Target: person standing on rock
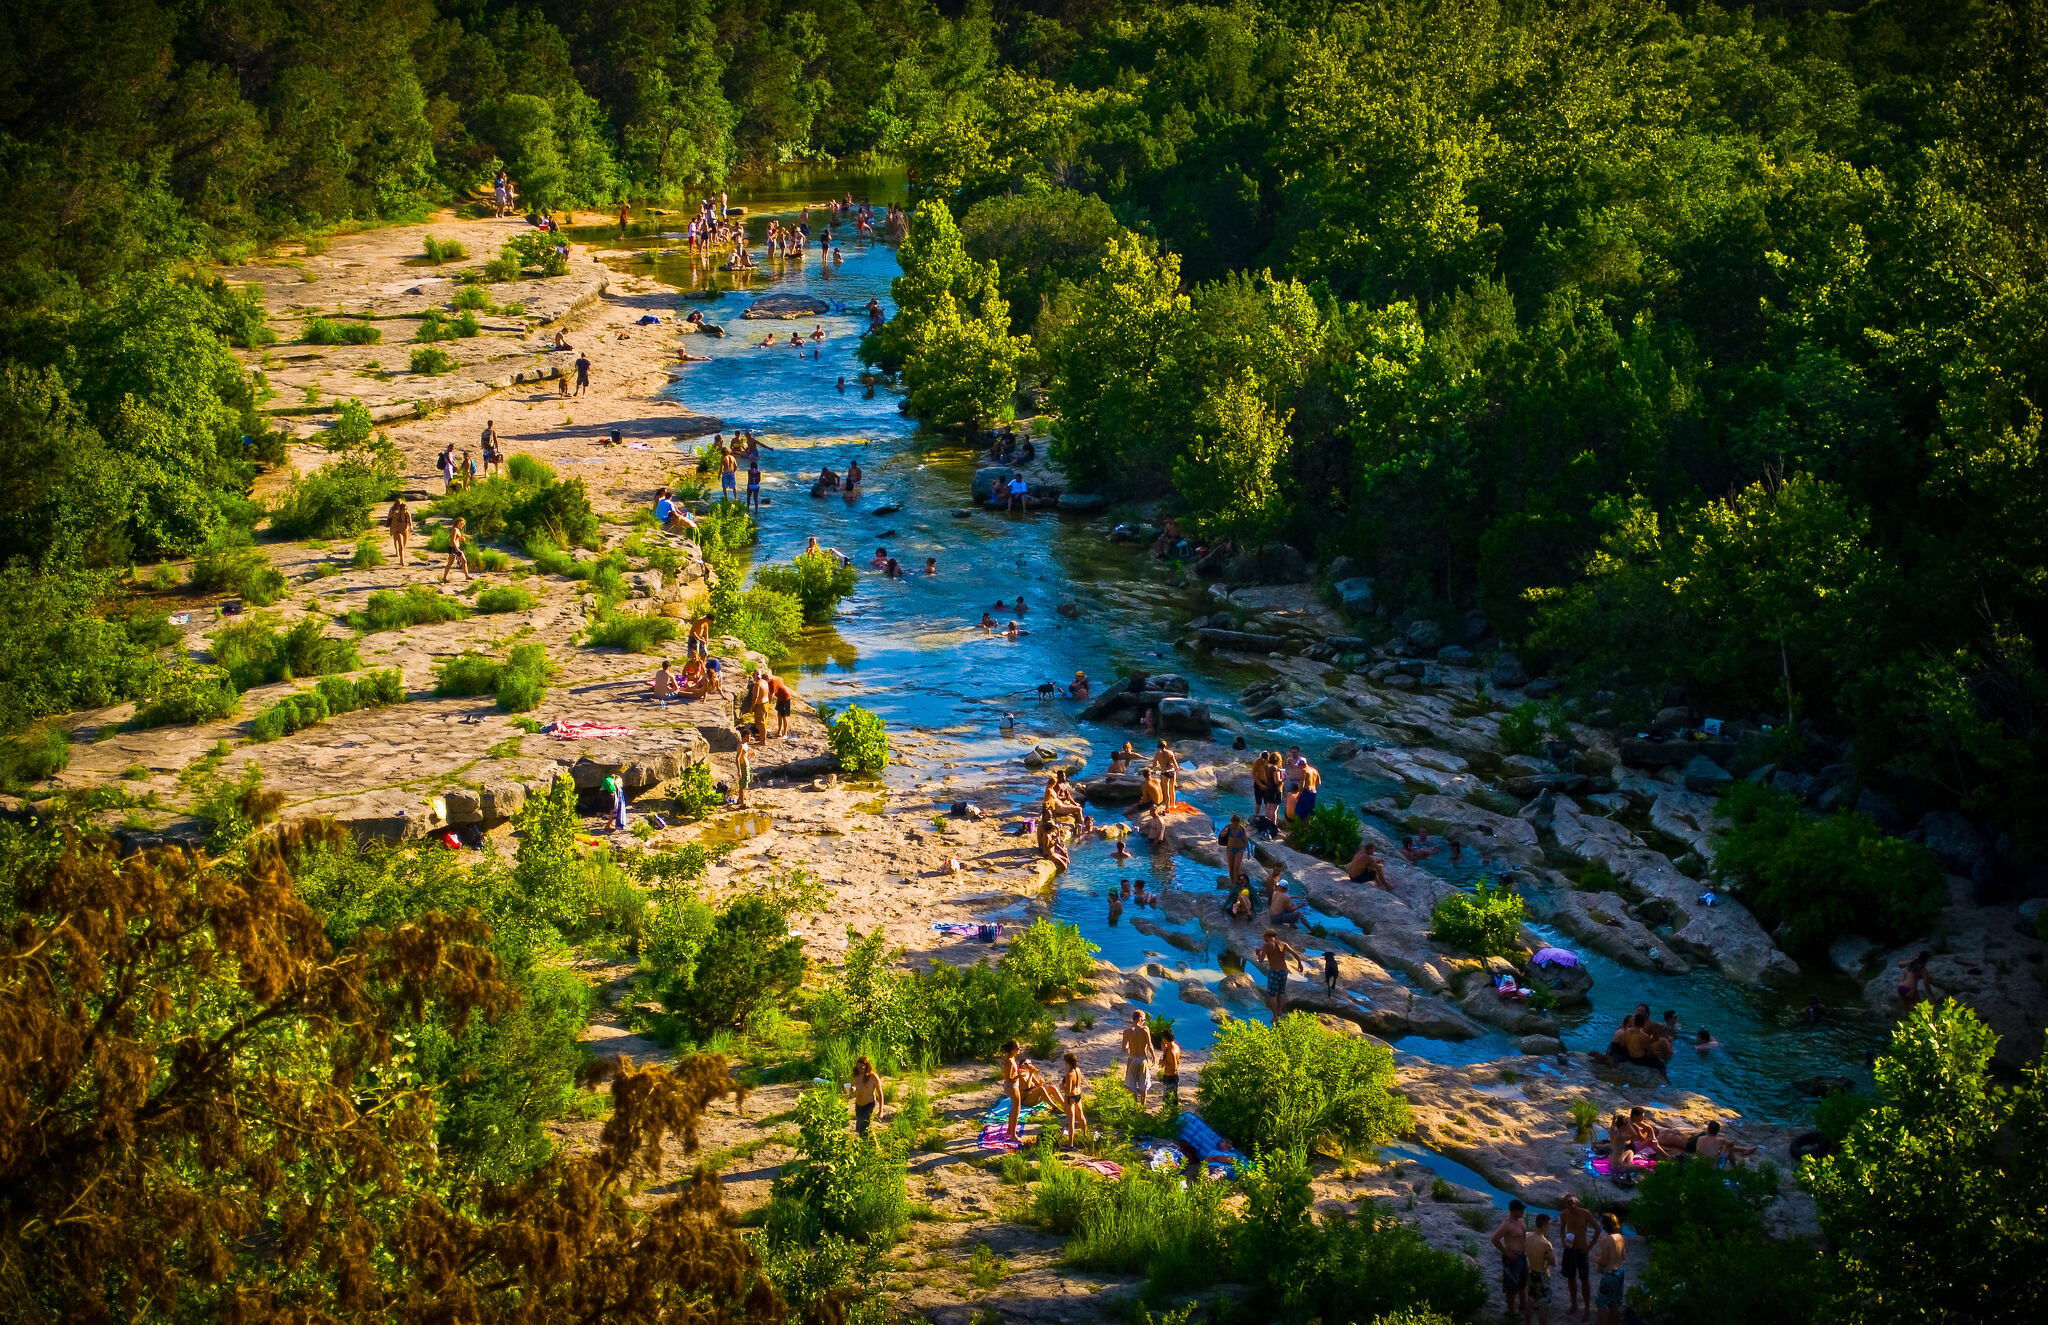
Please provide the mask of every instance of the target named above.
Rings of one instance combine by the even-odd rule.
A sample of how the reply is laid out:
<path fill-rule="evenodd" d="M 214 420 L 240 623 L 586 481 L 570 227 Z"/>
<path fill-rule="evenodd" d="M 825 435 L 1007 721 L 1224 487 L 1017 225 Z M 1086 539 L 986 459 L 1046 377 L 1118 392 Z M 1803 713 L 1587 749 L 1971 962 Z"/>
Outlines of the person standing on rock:
<path fill-rule="evenodd" d="M 750 673 L 746 703 L 757 739 L 764 743 L 768 737 L 767 714 L 768 687 L 764 673 L 758 667 Z"/>
<path fill-rule="evenodd" d="M 1123 1082 L 1142 1108 L 1148 1107 L 1151 1067 L 1155 1052 L 1154 1043 L 1142 1010 L 1132 1009 L 1129 1024 L 1122 1036 L 1121 1047 L 1126 1059 Z"/>
<path fill-rule="evenodd" d="M 1552 1294 L 1551 1273 L 1555 1258 L 1555 1252 L 1548 1238 L 1548 1230 L 1552 1220 L 1549 1214 L 1539 1214 L 1525 1242 L 1528 1270 L 1528 1277 L 1525 1295 L 1526 1311 L 1534 1311 L 1538 1325 L 1549 1325 L 1549 1305 Z"/>
<path fill-rule="evenodd" d="M 736 487 L 737 479 L 737 458 L 730 449 L 720 452 L 720 468 L 721 500 L 734 501 L 738 499 Z"/>
<path fill-rule="evenodd" d="M 775 734 L 778 739 L 787 739 L 793 710 L 794 694 L 788 685 L 778 677 L 769 672 L 763 677 L 767 697 L 773 700 L 777 717 L 777 730 Z"/>
<path fill-rule="evenodd" d="M 760 509 L 761 472 L 758 452 L 757 448 L 750 448 L 748 454 L 746 506 L 749 513 L 758 516 Z"/>
<path fill-rule="evenodd" d="M 1162 815 L 1172 813 L 1178 803 L 1178 760 L 1168 741 L 1161 739 L 1152 761 L 1159 774 L 1160 782 L 1160 803 Z"/>
<path fill-rule="evenodd" d="M 1021 1144 L 1019 1131 L 1023 1109 L 1023 1071 L 1019 1061 L 1020 1049 L 1018 1042 L 1013 1039 L 1005 1042 L 1003 1046 L 1002 1088 L 1004 1098 L 1009 1105 L 1006 1133 L 1009 1142 Z"/>
<path fill-rule="evenodd" d="M 1240 814 L 1233 813 L 1228 823 L 1219 835 L 1219 842 L 1225 847 L 1230 884 L 1234 887 L 1239 884 L 1244 876 L 1244 859 L 1249 846 L 1249 833 Z"/>
<path fill-rule="evenodd" d="M 601 785 L 603 790 L 612 797 L 613 805 L 612 827 L 616 830 L 622 831 L 627 828 L 627 805 L 622 783 L 617 773 L 606 775 Z"/>
<path fill-rule="evenodd" d="M 393 499 L 386 521 L 388 533 L 394 548 L 394 558 L 400 571 L 407 569 L 406 553 L 412 522 L 411 512 L 402 498 Z"/>
<path fill-rule="evenodd" d="M 1171 1028 L 1165 1028 L 1158 1034 L 1159 1080 L 1162 1091 L 1162 1102 L 1172 1101 L 1177 1109 L 1179 1097 L 1181 1049 Z"/>
<path fill-rule="evenodd" d="M 1589 1254 L 1595 1235 L 1595 1222 L 1592 1214 L 1581 1206 L 1576 1195 L 1567 1195 L 1564 1199 L 1560 1217 L 1561 1239 L 1561 1268 L 1568 1287 L 1570 1312 L 1582 1315 L 1591 1308 L 1592 1296 L 1589 1273 Z M 1584 1289 L 1585 1303 L 1583 1308 L 1579 1299 Z"/>
<path fill-rule="evenodd" d="M 574 365 L 576 378 L 575 385 L 575 395 L 580 396 L 587 390 L 590 384 L 590 372 L 591 366 L 586 353 L 580 353 Z"/>
<path fill-rule="evenodd" d="M 1311 817 L 1315 810 L 1320 782 L 1320 771 L 1304 760 L 1299 768 L 1300 787 L 1290 808 L 1289 817 L 1297 821 L 1305 821 Z"/>
<path fill-rule="evenodd" d="M 1511 1199 L 1505 1218 L 1492 1234 L 1490 1242 L 1501 1257 L 1501 1279 L 1504 1303 L 1509 1313 L 1519 1315 L 1523 1313 L 1531 1261 L 1527 1254 L 1527 1231 L 1524 1219 L 1526 1206 L 1520 1199 Z"/>
<path fill-rule="evenodd" d="M 484 471 L 487 476 L 491 475 L 501 466 L 503 457 L 499 447 L 494 421 L 488 421 L 481 437 L 481 447 L 483 458 Z"/>
<path fill-rule="evenodd" d="M 1272 1014 L 1277 1017 L 1284 1013 L 1290 962 L 1294 968 L 1306 973 L 1306 967 L 1299 952 L 1279 937 L 1275 929 L 1269 928 L 1264 931 L 1261 945 L 1254 951 L 1254 959 L 1265 968 Z"/>

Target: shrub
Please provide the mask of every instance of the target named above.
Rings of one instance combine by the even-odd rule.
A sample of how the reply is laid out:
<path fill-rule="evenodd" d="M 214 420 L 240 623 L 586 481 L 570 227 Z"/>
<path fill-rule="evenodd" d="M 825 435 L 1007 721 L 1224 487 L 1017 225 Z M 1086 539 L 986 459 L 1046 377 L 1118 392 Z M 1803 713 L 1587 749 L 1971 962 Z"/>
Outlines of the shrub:
<path fill-rule="evenodd" d="M 542 541 L 556 548 L 599 548 L 602 536 L 601 525 L 591 506 L 582 479 L 535 484 L 520 500 L 507 509 L 504 519 L 507 533 L 538 558 L 534 544 Z"/>
<path fill-rule="evenodd" d="M 414 349 L 410 354 L 409 371 L 416 374 L 437 375 L 452 371 L 457 367 L 456 361 L 435 345 Z"/>
<path fill-rule="evenodd" d="M 1082 936 L 1078 926 L 1041 916 L 1012 942 L 1000 965 L 1043 1002 L 1064 993 L 1079 991 L 1094 968 L 1094 956 L 1100 949 Z"/>
<path fill-rule="evenodd" d="M 424 254 L 429 261 L 437 264 L 466 258 L 468 254 L 466 247 L 459 241 L 438 241 L 429 234 L 424 241 Z"/>
<path fill-rule="evenodd" d="M 1742 1226 L 1761 1226 L 1763 1209 L 1777 1198 L 1781 1174 L 1769 1163 L 1756 1168 L 1718 1169 L 1712 1162 L 1664 1162 L 1640 1179 L 1628 1216 L 1636 1230 L 1656 1240 L 1675 1235 L 1683 1224 L 1691 1223 L 1727 1230 Z"/>
<path fill-rule="evenodd" d="M 466 652 L 437 662 L 435 669 L 436 682 L 435 693 L 443 697 L 494 694 L 505 671 L 504 663 L 480 653 Z"/>
<path fill-rule="evenodd" d="M 505 257 L 490 259 L 483 268 L 484 278 L 491 283 L 500 283 L 514 281 L 520 278 L 521 274 L 520 266 L 516 259 Z"/>
<path fill-rule="evenodd" d="M 1308 820 L 1297 824 L 1292 831 L 1293 842 L 1298 849 L 1338 862 L 1348 862 L 1358 850 L 1361 838 L 1361 822 L 1339 799 L 1320 800 Z"/>
<path fill-rule="evenodd" d="M 1431 910 L 1432 930 L 1438 939 L 1478 956 L 1519 956 L 1523 951 L 1518 932 L 1525 912 L 1521 897 L 1482 878 L 1473 893 L 1454 893 L 1444 898 Z"/>
<path fill-rule="evenodd" d="M 1814 1108 L 1814 1129 L 1838 1145 L 1850 1135 L 1858 1121 L 1879 1103 L 1877 1097 L 1867 1092 L 1851 1090 L 1831 1093 L 1820 1100 Z"/>
<path fill-rule="evenodd" d="M 1736 895 L 1755 912 L 1767 931 L 1781 935 L 1784 948 L 1798 956 L 1819 952 L 1841 933 L 1857 932 L 1885 944 L 1901 943 L 1927 931 L 1948 897 L 1944 874 L 1932 853 L 1922 845 L 1884 834 L 1869 816 L 1847 810 L 1819 819 L 1806 816 L 1794 798 L 1776 789 L 1744 781 L 1735 784 L 1721 804 L 1722 831 L 1714 861 L 1715 876 L 1732 881 Z"/>
<path fill-rule="evenodd" d="M 1095 1182 L 1080 1205 L 1075 1230 L 1065 1249 L 1064 1261 L 1080 1269 L 1112 1273 L 1146 1275 L 1154 1293 L 1202 1286 L 1214 1281 L 1224 1263 L 1229 1217 L 1222 1207 L 1230 1188 L 1224 1183 L 1185 1183 L 1178 1170 L 1163 1172 L 1139 1170 L 1115 1182 Z"/>
<path fill-rule="evenodd" d="M 371 526 L 371 507 L 390 498 L 397 488 L 396 473 L 352 458 L 338 461 L 293 479 L 269 520 L 272 531 L 294 538 L 351 538 Z"/>
<path fill-rule="evenodd" d="M 522 452 L 511 455 L 506 461 L 506 472 L 511 482 L 523 489 L 539 488 L 558 481 L 556 471 L 545 462 L 529 453 Z"/>
<path fill-rule="evenodd" d="M 480 334 L 482 328 L 473 311 L 463 310 L 458 317 L 450 318 L 437 309 L 430 309 L 424 314 L 415 338 L 417 342 L 429 343 L 462 338 L 472 338 Z"/>
<path fill-rule="evenodd" d="M 48 779 L 68 766 L 70 755 L 70 738 L 60 727 L 44 726 L 0 740 L 0 787 L 15 791 L 27 784 Z"/>
<path fill-rule="evenodd" d="M 1411 1325 L 1474 1319 L 1488 1297 L 1477 1268 L 1461 1256 L 1428 1247 L 1416 1230 L 1372 1203 L 1362 1203 L 1356 1218 L 1337 1212 L 1317 1222 L 1310 1213 L 1314 1194 L 1305 1155 L 1297 1150 L 1266 1155 L 1244 1181 L 1244 1215 L 1232 1234 L 1231 1257 L 1239 1278 L 1254 1289 L 1260 1317 L 1296 1320 L 1407 1322 Z"/>
<path fill-rule="evenodd" d="M 332 676 L 323 678 L 315 687 L 327 702 L 331 716 L 360 710 L 383 707 L 408 701 L 401 671 L 394 668 L 369 673 L 353 681 L 344 677 Z"/>
<path fill-rule="evenodd" d="M 678 781 L 672 799 L 676 815 L 681 818 L 700 819 L 710 810 L 722 804 L 723 798 L 716 788 L 715 776 L 709 762 L 697 762 L 687 766 Z"/>
<path fill-rule="evenodd" d="M 238 596 L 251 605 L 267 606 L 276 602 L 287 590 L 286 578 L 260 551 L 252 547 L 212 544 L 198 553 L 193 565 L 192 584 L 198 591 Z"/>
<path fill-rule="evenodd" d="M 385 563 L 380 544 L 374 538 L 366 537 L 361 539 L 355 544 L 350 564 L 352 569 L 367 570 L 379 568 Z"/>
<path fill-rule="evenodd" d="M 1537 719 L 1539 708 L 1535 701 L 1523 701 L 1499 716 L 1497 723 L 1498 738 L 1502 748 L 1510 753 L 1527 755 L 1535 752 L 1542 744 Z"/>
<path fill-rule="evenodd" d="M 482 286 L 470 285 L 457 292 L 450 305 L 457 310 L 468 310 L 489 311 L 492 307 L 488 292 Z"/>
<path fill-rule="evenodd" d="M 474 601 L 474 611 L 487 614 L 526 610 L 532 608 L 535 600 L 527 591 L 516 585 L 492 586 L 480 592 Z"/>
<path fill-rule="evenodd" d="M 287 632 L 272 629 L 274 618 L 260 618 L 220 629 L 213 638 L 212 660 L 224 669 L 237 689 L 245 690 L 257 685 L 298 678 L 315 677 L 354 670 L 363 666 L 353 643 L 324 636 L 324 622 L 311 616 L 301 618 Z"/>
<path fill-rule="evenodd" d="M 512 477 L 493 475 L 464 488 L 460 488 L 436 498 L 427 508 L 428 514 L 445 518 L 452 522 L 456 518 L 464 519 L 467 531 L 473 538 L 494 538 L 505 532 L 507 515 L 528 489 Z"/>
<path fill-rule="evenodd" d="M 552 277 L 567 274 L 567 261 L 558 251 L 551 235 L 533 232 L 516 235 L 505 243 L 501 250 L 501 257 L 508 256 L 517 264 L 517 268 L 539 267 L 544 275 Z"/>
<path fill-rule="evenodd" d="M 1018 977 L 981 959 L 972 966 L 954 966 L 938 960 L 902 985 L 899 1017 L 909 1050 L 915 1057 L 949 1061 L 993 1056 L 1006 1040 L 1030 1041 L 1051 1024 L 1050 1016 Z"/>
<path fill-rule="evenodd" d="M 172 670 L 159 681 L 153 693 L 138 706 L 134 724 L 141 728 L 195 724 L 220 720 L 241 711 L 241 695 L 223 669 L 185 664 Z"/>
<path fill-rule="evenodd" d="M 1294 1012 L 1269 1027 L 1258 1022 L 1232 1021 L 1221 1028 L 1210 1060 L 1201 1073 L 1197 1094 L 1202 1114 L 1212 1126 L 1247 1150 L 1305 1149 L 1319 1144 L 1360 1150 L 1378 1146 L 1410 1130 L 1406 1099 L 1390 1093 L 1394 1078 L 1391 1050 L 1371 1038 L 1338 1036 L 1324 1029 L 1307 1013 Z"/>
<path fill-rule="evenodd" d="M 332 320 L 325 318 L 315 318 L 306 328 L 303 339 L 306 343 L 320 345 L 350 344 L 354 345 L 381 343 L 381 329 L 361 322 Z"/>
<path fill-rule="evenodd" d="M 910 1225 L 910 1209 L 906 1186 L 905 1144 L 889 1131 L 865 1138 L 851 1134 L 849 1107 L 838 1091 L 820 1086 L 805 1092 L 794 1109 L 798 1129 L 797 1156 L 783 1167 L 772 1186 L 767 1228 L 771 1241 L 809 1244 L 826 1235 L 887 1245 L 899 1239 Z"/>
<path fill-rule="evenodd" d="M 672 980 L 662 991 L 664 1005 L 681 1019 L 700 1040 L 717 1031 L 741 1027 L 762 1004 L 788 996 L 801 981 L 806 965 L 802 940 L 789 934 L 789 912 L 773 898 L 758 893 L 737 898 L 722 910 L 698 947 L 687 983 Z"/>
<path fill-rule="evenodd" d="M 715 622 L 720 632 L 738 638 L 746 648 L 760 652 L 773 660 L 788 654 L 788 642 L 803 633 L 802 607 L 792 596 L 756 586 L 736 596 L 721 615 L 714 609 Z"/>
<path fill-rule="evenodd" d="M 838 599 L 853 592 L 857 581 L 854 569 L 826 551 L 804 551 L 787 567 L 768 566 L 757 572 L 756 585 L 791 595 L 800 602 L 806 621 L 817 623 L 829 622 Z"/>
<path fill-rule="evenodd" d="M 349 625 L 360 632 L 371 633 L 407 628 L 411 626 L 466 619 L 470 613 L 461 603 L 426 586 L 409 585 L 402 593 L 386 590 L 373 592 L 363 610 L 348 613 Z"/>
<path fill-rule="evenodd" d="M 323 695 L 318 690 L 286 696 L 257 716 L 252 725 L 252 738 L 260 742 L 270 742 L 324 722 L 331 714 Z"/>
<path fill-rule="evenodd" d="M 828 743 L 842 770 L 851 773 L 878 773 L 887 767 L 890 756 L 890 743 L 883 720 L 877 715 L 857 705 L 852 705 L 832 721 L 828 734 Z"/>

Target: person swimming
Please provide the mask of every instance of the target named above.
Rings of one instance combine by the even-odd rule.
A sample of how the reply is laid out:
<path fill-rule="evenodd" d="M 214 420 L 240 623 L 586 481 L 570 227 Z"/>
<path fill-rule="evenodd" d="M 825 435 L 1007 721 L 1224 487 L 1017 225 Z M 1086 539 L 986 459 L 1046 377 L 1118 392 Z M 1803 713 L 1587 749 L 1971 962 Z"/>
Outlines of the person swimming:
<path fill-rule="evenodd" d="M 984 634 L 991 634 L 997 627 L 997 623 L 994 617 L 985 611 L 977 624 Z"/>

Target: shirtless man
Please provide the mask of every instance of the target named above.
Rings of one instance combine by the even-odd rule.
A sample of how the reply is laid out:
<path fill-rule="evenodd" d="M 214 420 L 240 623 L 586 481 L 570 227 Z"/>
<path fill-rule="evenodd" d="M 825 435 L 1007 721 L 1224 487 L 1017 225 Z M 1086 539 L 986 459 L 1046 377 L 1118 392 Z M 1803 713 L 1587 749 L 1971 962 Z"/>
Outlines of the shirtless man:
<path fill-rule="evenodd" d="M 1284 1012 L 1289 970 L 1289 964 L 1305 973 L 1307 969 L 1299 951 L 1279 937 L 1276 930 L 1269 928 L 1264 931 L 1261 944 L 1253 954 L 1256 961 L 1265 968 L 1267 975 L 1267 987 L 1273 1014 L 1277 1017 Z"/>
<path fill-rule="evenodd" d="M 393 545 L 395 558 L 398 568 L 402 571 L 406 569 L 406 548 L 412 524 L 412 516 L 403 498 L 393 500 L 386 522 L 388 533 Z"/>
<path fill-rule="evenodd" d="M 1570 1313 L 1582 1315 L 1591 1308 L 1592 1296 L 1589 1274 L 1589 1255 L 1596 1231 L 1593 1214 L 1580 1206 L 1577 1196 L 1568 1194 L 1564 1199 L 1560 1217 L 1561 1239 L 1561 1270 L 1568 1287 Z M 1586 1298 L 1584 1306 L 1579 1302 L 1582 1287 Z"/>
<path fill-rule="evenodd" d="M 1161 738 L 1151 761 L 1152 765 L 1158 772 L 1161 785 L 1161 814 L 1170 813 L 1177 803 L 1178 761 L 1168 742 Z"/>
<path fill-rule="evenodd" d="M 1299 770 L 1300 787 L 1290 807 L 1290 817 L 1299 820 L 1305 820 L 1312 816 L 1316 805 L 1321 776 L 1319 770 L 1303 761 Z"/>
<path fill-rule="evenodd" d="M 1386 880 L 1384 865 L 1377 855 L 1376 848 L 1368 841 L 1362 843 L 1358 851 L 1345 867 L 1346 875 L 1354 881 L 1370 881 L 1381 889 L 1391 891 L 1390 886 Z"/>
<path fill-rule="evenodd" d="M 446 583 L 450 572 L 459 564 L 464 570 L 466 580 L 473 578 L 468 568 L 466 553 L 467 536 L 465 531 L 466 521 L 465 517 L 457 517 L 450 531 L 450 548 L 441 583 Z"/>
<path fill-rule="evenodd" d="M 1724 1156 L 1731 1167 L 1736 1166 L 1744 1156 L 1753 1156 L 1757 1153 L 1758 1147 L 1740 1147 L 1721 1133 L 1721 1124 L 1717 1121 L 1709 1121 L 1704 1133 L 1693 1138 L 1686 1143 L 1686 1149 L 1698 1155 L 1719 1162 Z"/>
<path fill-rule="evenodd" d="M 787 739 L 793 708 L 793 691 L 779 677 L 765 672 L 764 679 L 768 697 L 773 701 L 777 718 L 776 738 Z"/>
<path fill-rule="evenodd" d="M 653 687 L 654 695 L 663 709 L 670 698 L 678 696 L 680 689 L 669 660 L 664 659 L 653 678 Z"/>
<path fill-rule="evenodd" d="M 1528 1264 L 1528 1278 L 1525 1296 L 1525 1312 L 1534 1311 L 1538 1325 L 1549 1325 L 1549 1305 L 1552 1294 L 1551 1273 L 1555 1263 L 1555 1252 L 1548 1238 L 1551 1215 L 1539 1214 L 1525 1241 L 1525 1248 Z"/>
<path fill-rule="evenodd" d="M 1130 1021 L 1122 1036 L 1121 1047 L 1126 1059 L 1123 1082 L 1142 1107 L 1147 1107 L 1150 1085 L 1150 1070 L 1155 1050 L 1153 1040 L 1142 1011 L 1134 1008 L 1130 1014 Z"/>
<path fill-rule="evenodd" d="M 1607 1213 L 1601 1216 L 1602 1235 L 1591 1251 L 1592 1268 L 1599 1275 L 1595 1300 L 1597 1325 L 1619 1325 L 1625 1303 L 1625 1272 L 1626 1248 L 1618 1215 Z"/>
<path fill-rule="evenodd" d="M 1501 1257 L 1501 1280 L 1505 1306 L 1510 1313 L 1518 1315 L 1524 1312 L 1524 1297 L 1530 1270 L 1530 1261 L 1527 1251 L 1527 1231 L 1524 1219 L 1525 1205 L 1519 1198 L 1509 1201 L 1506 1217 L 1491 1235 L 1490 1242 Z"/>

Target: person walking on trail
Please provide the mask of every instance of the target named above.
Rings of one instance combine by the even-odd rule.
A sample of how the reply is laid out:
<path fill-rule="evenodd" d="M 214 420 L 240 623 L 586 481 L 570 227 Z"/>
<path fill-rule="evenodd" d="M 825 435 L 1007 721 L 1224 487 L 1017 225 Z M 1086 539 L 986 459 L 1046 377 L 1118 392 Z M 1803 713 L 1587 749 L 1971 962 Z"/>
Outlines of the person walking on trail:
<path fill-rule="evenodd" d="M 492 474 L 501 466 L 503 457 L 498 445 L 498 440 L 494 421 L 488 421 L 480 439 L 483 459 L 484 472 L 487 477 Z"/>
<path fill-rule="evenodd" d="M 748 793 L 751 782 L 753 752 L 754 746 L 743 728 L 739 734 L 735 757 L 736 765 L 735 785 L 737 794 L 736 802 L 737 808 L 748 809 Z"/>
<path fill-rule="evenodd" d="M 857 1134 L 865 1138 L 869 1133 L 871 1123 L 877 1113 L 885 1105 L 886 1085 L 867 1055 L 856 1058 L 851 1086 L 854 1096 L 854 1127 Z"/>
<path fill-rule="evenodd" d="M 393 500 L 386 522 L 388 533 L 393 545 L 395 562 L 401 571 L 406 570 L 406 550 L 412 523 L 411 511 L 401 497 Z"/>
<path fill-rule="evenodd" d="M 1306 973 L 1306 966 L 1299 951 L 1279 937 L 1276 930 L 1269 928 L 1264 931 L 1261 944 L 1254 952 L 1255 960 L 1266 969 L 1267 988 L 1273 1014 L 1277 1017 L 1284 1012 L 1290 965 Z"/>
<path fill-rule="evenodd" d="M 1142 1108 L 1147 1106 L 1150 1087 L 1151 1067 L 1155 1052 L 1154 1042 L 1142 1011 L 1134 1008 L 1130 1014 L 1130 1023 L 1122 1035 L 1121 1047 L 1125 1057 L 1124 1084 Z"/>
<path fill-rule="evenodd" d="M 586 354 L 579 353 L 575 366 L 576 381 L 575 386 L 575 395 L 579 396 L 587 390 L 590 384 L 590 370 L 591 366 Z"/>
<path fill-rule="evenodd" d="M 613 803 L 612 828 L 622 831 L 627 828 L 627 804 L 622 782 L 616 773 L 606 775 L 602 783 L 602 789 L 612 797 Z"/>
<path fill-rule="evenodd" d="M 457 517 L 450 531 L 450 547 L 441 583 L 446 583 L 452 569 L 459 565 L 464 569 L 466 580 L 473 578 L 467 563 L 466 548 L 468 538 L 465 531 L 466 521 L 465 517 Z"/>
<path fill-rule="evenodd" d="M 1505 1308 L 1512 1315 L 1522 1315 L 1529 1272 L 1529 1258 L 1527 1254 L 1527 1231 L 1524 1217 L 1526 1206 L 1520 1199 L 1512 1199 L 1509 1204 L 1506 1216 L 1490 1237 L 1490 1242 L 1500 1256 L 1502 1288 Z"/>

